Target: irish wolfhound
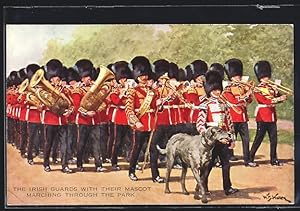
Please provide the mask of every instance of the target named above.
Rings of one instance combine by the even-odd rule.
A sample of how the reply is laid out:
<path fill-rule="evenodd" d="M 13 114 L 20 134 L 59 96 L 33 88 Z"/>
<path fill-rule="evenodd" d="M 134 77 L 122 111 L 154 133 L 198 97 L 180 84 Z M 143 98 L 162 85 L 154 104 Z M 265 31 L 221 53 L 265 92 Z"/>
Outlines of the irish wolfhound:
<path fill-rule="evenodd" d="M 176 157 L 178 156 L 182 162 L 181 186 L 183 193 L 187 195 L 189 194 L 185 186 L 185 179 L 188 167 L 190 166 L 197 183 L 194 198 L 196 199 L 200 199 L 199 194 L 199 189 L 202 197 L 202 202 L 207 204 L 206 190 L 207 192 L 207 179 L 208 171 L 207 167 L 212 158 L 212 151 L 215 145 L 216 141 L 218 141 L 224 144 L 228 144 L 230 140 L 230 135 L 225 131 L 217 127 L 211 127 L 202 135 L 193 136 L 181 133 L 173 135 L 169 140 L 166 146 L 166 149 L 162 149 L 157 145 L 158 151 L 162 154 L 166 154 L 167 158 L 166 168 L 166 178 L 165 193 L 170 193 L 169 184 L 170 174 Z"/>

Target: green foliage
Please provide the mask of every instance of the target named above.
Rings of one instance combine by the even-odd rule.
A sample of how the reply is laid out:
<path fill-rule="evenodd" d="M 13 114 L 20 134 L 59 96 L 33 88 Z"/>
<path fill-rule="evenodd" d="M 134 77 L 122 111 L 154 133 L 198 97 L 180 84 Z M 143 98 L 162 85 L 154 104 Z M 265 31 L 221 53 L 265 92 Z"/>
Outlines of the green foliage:
<path fill-rule="evenodd" d="M 244 68 L 244 75 L 249 75 L 251 80 L 254 80 L 258 84 L 253 68 L 254 64 L 260 60 L 268 60 L 272 65 L 273 70 L 272 79 L 281 79 L 283 84 L 289 88 L 293 89 L 294 71 L 294 52 L 293 25 L 268 25 L 264 24 L 256 25 L 235 25 L 231 24 L 223 25 L 194 24 L 168 25 L 143 25 L 131 24 L 129 25 L 82 25 L 77 28 L 73 35 L 73 39 L 66 43 L 62 43 L 56 40 L 50 40 L 41 62 L 42 64 L 47 62 L 50 58 L 58 58 L 67 66 L 73 66 L 77 60 L 84 58 L 88 58 L 97 66 L 101 64 L 106 65 L 121 60 L 129 61 L 134 57 L 138 55 L 143 55 L 148 57 L 152 63 L 158 59 L 163 58 L 176 63 L 183 68 L 196 59 L 201 59 L 207 62 L 209 65 L 216 62 L 223 63 L 230 58 L 239 58 L 243 62 Z M 294 117 L 294 101 L 293 97 L 289 97 L 287 101 L 277 106 L 277 114 L 279 118 L 291 120 L 293 121 Z M 256 101 L 249 106 L 249 116 L 254 118 L 254 110 Z"/>

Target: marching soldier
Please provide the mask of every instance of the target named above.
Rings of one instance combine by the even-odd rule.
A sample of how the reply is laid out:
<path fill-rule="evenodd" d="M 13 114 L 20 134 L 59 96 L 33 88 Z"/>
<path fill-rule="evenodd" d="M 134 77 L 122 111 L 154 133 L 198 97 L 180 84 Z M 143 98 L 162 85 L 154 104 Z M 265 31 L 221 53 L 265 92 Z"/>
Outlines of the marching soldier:
<path fill-rule="evenodd" d="M 190 65 L 191 68 L 193 73 L 193 78 L 186 89 L 184 94 L 182 95 L 186 98 L 187 102 L 191 104 L 191 107 L 186 110 L 187 111 L 186 115 L 188 119 L 186 126 L 188 129 L 188 133 L 192 135 L 197 135 L 198 133 L 196 126 L 196 124 L 200 109 L 199 108 L 200 104 L 202 103 L 206 96 L 205 90 L 203 85 L 205 80 L 205 73 L 207 72 L 208 68 L 207 64 L 205 61 L 201 60 L 194 60 Z"/>
<path fill-rule="evenodd" d="M 33 152 L 34 150 L 36 155 L 37 154 L 39 150 L 39 146 L 41 146 L 37 143 L 43 143 L 44 136 L 43 135 L 43 129 L 41 123 L 41 117 L 42 103 L 36 98 L 32 97 L 33 93 L 29 93 L 28 88 L 24 92 L 21 102 L 25 107 L 26 105 L 25 121 L 27 121 L 27 130 L 28 134 L 27 149 L 27 160 L 28 164 L 32 165 L 34 164 L 33 157 Z M 28 79 L 30 81 L 34 73 L 39 69 L 40 69 L 40 66 L 36 64 L 30 64 L 26 67 Z M 27 147 L 22 145 L 22 149 L 23 147 L 21 154 L 25 152 L 23 150 Z M 23 113 L 22 111 L 22 115 L 23 117 Z"/>
<path fill-rule="evenodd" d="M 9 76 L 8 78 L 8 82 L 7 86 L 8 86 L 6 97 L 7 95 L 7 99 L 8 127 L 8 143 L 10 143 L 13 145 L 14 145 L 14 141 L 17 139 L 16 134 L 16 124 L 14 115 L 15 111 L 15 105 L 17 102 L 18 95 L 17 90 L 17 84 L 19 83 L 17 77 L 17 71 L 12 71 Z"/>
<path fill-rule="evenodd" d="M 241 85 L 241 79 L 243 75 L 243 66 L 242 62 L 238 59 L 233 58 L 226 61 L 224 67 L 229 80 L 230 80 L 230 84 L 225 88 L 224 93 L 224 97 L 232 104 L 236 107 L 236 110 L 230 107 L 230 113 L 233 123 L 236 138 L 238 133 L 240 134 L 242 141 L 243 152 L 244 164 L 246 166 L 252 167 L 256 167 L 256 163 L 250 161 L 249 148 L 249 139 L 250 141 L 249 135 L 248 122 L 247 105 L 252 102 L 252 98 L 251 91 L 250 87 L 244 86 Z M 233 149 L 230 156 L 233 157 Z M 239 113 L 236 113 L 238 108 Z"/>
<path fill-rule="evenodd" d="M 174 93 L 174 89 L 176 92 L 176 81 L 175 76 L 176 74 L 173 65 L 163 58 L 154 62 L 154 68 L 158 84 L 157 90 L 156 90 L 159 95 L 159 97 L 162 102 L 159 108 L 157 115 L 156 128 L 153 135 L 153 141 L 152 139 L 153 144 L 157 145 L 157 144 L 164 148 L 167 144 L 167 142 L 172 135 L 176 133 L 176 118 L 178 115 L 178 107 L 179 101 Z M 159 155 L 158 151 L 153 151 L 153 163 L 155 162 L 156 166 Z M 154 172 L 159 168 L 155 167 L 152 170 L 152 175 L 158 176 L 158 172 Z M 159 182 L 164 182 L 164 180 L 160 180 Z M 169 70 L 172 68 L 172 72 Z M 172 90 L 171 85 L 173 88 Z"/>
<path fill-rule="evenodd" d="M 116 108 L 112 115 L 112 121 L 114 124 L 114 139 L 112 147 L 112 160 L 111 158 L 112 166 L 112 170 L 117 171 L 121 169 L 117 164 L 118 160 L 117 158 L 121 153 L 122 149 L 125 147 L 126 139 L 132 140 L 132 131 L 129 125 L 125 110 L 125 106 L 127 99 L 127 90 L 130 88 L 127 80 L 132 78 L 132 73 L 128 66 L 128 63 L 124 61 L 117 61 L 112 67 L 116 75 L 116 80 L 118 84 L 117 88 L 115 88 L 113 93 L 111 93 L 110 98 L 111 102 Z"/>
<path fill-rule="evenodd" d="M 83 164 L 83 159 L 84 153 L 87 147 L 88 142 L 89 138 L 92 145 L 92 149 L 95 162 L 95 168 L 96 172 L 102 172 L 106 170 L 106 169 L 102 167 L 102 161 L 100 147 L 100 131 L 99 127 L 96 123 L 96 117 L 97 111 L 88 111 L 80 106 L 81 101 L 84 96 L 92 86 L 92 75 L 93 65 L 91 61 L 86 59 L 81 59 L 75 63 L 75 68 L 78 72 L 81 78 L 81 85 L 79 90 L 78 88 L 78 92 L 73 94 L 74 111 L 76 111 L 76 123 L 79 128 L 77 148 L 77 170 L 81 172 L 84 171 Z"/>
<path fill-rule="evenodd" d="M 131 62 L 132 65 L 134 78 L 138 84 L 135 88 L 128 89 L 128 99 L 126 103 L 125 108 L 126 114 L 130 125 L 133 129 L 133 145 L 131 153 L 130 161 L 129 174 L 129 178 L 134 181 L 139 180 L 135 174 L 135 170 L 139 154 L 141 150 L 144 143 L 148 141 L 151 133 L 155 128 L 155 117 L 157 106 L 161 102 L 157 102 L 158 96 L 147 84 L 148 77 L 151 70 L 151 66 L 149 61 L 146 57 L 140 56 L 136 56 Z M 150 162 L 151 166 L 152 178 L 154 182 L 162 182 L 163 178 L 158 175 L 157 162 L 153 153 L 158 153 L 155 145 L 151 141 L 150 154 Z"/>
<path fill-rule="evenodd" d="M 49 158 L 53 145 L 57 140 L 60 144 L 61 160 L 62 168 L 62 172 L 68 174 L 74 172 L 68 167 L 67 154 L 67 117 L 71 112 L 71 110 L 65 110 L 63 115 L 56 113 L 45 105 L 42 112 L 42 121 L 45 125 L 45 138 L 46 136 L 44 151 L 44 161 L 43 165 L 44 167 L 44 171 L 49 172 L 51 171 Z M 46 69 L 46 79 L 49 80 L 54 89 L 58 90 L 60 94 L 59 96 L 55 96 L 57 97 L 66 99 L 66 95 L 67 90 L 61 85 L 61 74 L 63 70 L 62 64 L 59 60 L 55 59 L 50 59 L 52 60 L 48 61 L 45 67 Z M 52 90 L 53 97 L 51 94 L 54 99 L 54 94 Z"/>
<path fill-rule="evenodd" d="M 203 134 L 209 126 L 210 127 L 216 126 L 233 134 L 234 131 L 229 111 L 225 102 L 221 97 L 222 87 L 222 79 L 219 73 L 215 71 L 208 71 L 206 75 L 206 81 L 204 86 L 208 98 L 204 105 L 207 107 L 203 109 L 199 112 L 197 123 L 197 129 L 201 135 Z M 228 148 L 234 148 L 234 141 L 233 139 L 229 145 L 218 143 L 217 142 L 212 152 L 212 159 L 208 165 L 208 174 L 209 174 L 214 164 L 216 157 L 219 156 L 221 161 L 222 166 L 223 186 L 224 191 L 226 195 L 234 194 L 239 190 L 232 187 L 230 176 L 230 170 L 229 153 Z M 208 181 L 205 181 L 206 187 L 206 192 L 208 192 L 207 185 Z"/>
<path fill-rule="evenodd" d="M 20 107 L 19 117 L 20 123 L 20 149 L 21 157 L 25 158 L 26 157 L 25 152 L 26 154 L 26 148 L 28 135 L 27 130 L 27 125 L 26 116 L 27 106 L 25 102 L 26 102 L 26 96 L 27 92 L 20 93 L 20 88 L 22 87 L 19 87 L 19 91 L 20 95 L 18 98 L 18 100 Z M 21 69 L 19 73 L 22 82 L 21 85 L 26 78 L 28 80 L 26 68 L 22 69 Z"/>
<path fill-rule="evenodd" d="M 258 89 L 255 89 L 254 92 L 255 97 L 258 103 L 255 112 L 257 127 L 256 135 L 250 151 L 250 160 L 253 162 L 257 151 L 262 142 L 266 132 L 268 132 L 270 141 L 270 162 L 272 166 L 281 166 L 282 164 L 277 157 L 277 123 L 276 109 L 275 107 L 277 103 L 281 103 L 287 99 L 287 95 L 283 94 L 283 95 L 280 94 L 277 88 L 270 84 L 269 80 L 271 79 L 272 69 L 270 63 L 267 61 L 258 61 L 254 67 L 254 71 L 259 82 Z"/>
<path fill-rule="evenodd" d="M 73 112 L 68 116 L 68 133 L 67 131 L 68 137 L 68 148 L 67 154 L 68 162 L 70 163 L 74 163 L 75 161 L 74 156 L 76 156 L 77 148 L 77 137 L 78 139 L 77 125 L 75 124 L 76 120 L 76 114 L 77 113 Z M 80 84 L 80 77 L 77 71 L 76 72 L 74 68 L 69 68 L 67 72 L 66 79 L 68 89 L 68 93 L 67 98 L 68 96 L 71 100 L 72 99 L 72 95 L 76 93 Z"/>
<path fill-rule="evenodd" d="M 111 162 L 112 152 L 112 147 L 114 140 L 115 135 L 114 134 L 114 130 L 115 128 L 113 120 L 113 113 L 115 113 L 116 107 L 112 102 L 107 102 L 108 105 L 106 109 L 106 113 L 108 120 L 108 137 L 106 149 L 106 153 L 107 157 L 106 160 L 108 163 Z M 112 88 L 111 92 L 107 98 L 107 100 L 110 100 L 110 94 L 114 93 L 115 91 L 118 87 L 118 85 L 115 79 L 111 81 Z M 107 65 L 107 68 L 111 70 L 116 74 L 112 68 L 112 65 L 114 64 L 111 64 Z"/>

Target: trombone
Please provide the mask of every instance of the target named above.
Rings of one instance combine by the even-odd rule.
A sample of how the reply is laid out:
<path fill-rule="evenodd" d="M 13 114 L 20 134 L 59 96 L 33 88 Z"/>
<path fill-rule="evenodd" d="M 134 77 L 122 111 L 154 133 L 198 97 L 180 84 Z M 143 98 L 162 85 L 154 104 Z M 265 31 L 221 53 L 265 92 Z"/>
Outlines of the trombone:
<path fill-rule="evenodd" d="M 286 95 L 293 95 L 293 90 L 290 89 L 286 87 L 276 83 L 270 80 L 267 80 L 267 82 L 270 86 L 276 90 L 279 90 L 277 91 L 281 92 Z"/>

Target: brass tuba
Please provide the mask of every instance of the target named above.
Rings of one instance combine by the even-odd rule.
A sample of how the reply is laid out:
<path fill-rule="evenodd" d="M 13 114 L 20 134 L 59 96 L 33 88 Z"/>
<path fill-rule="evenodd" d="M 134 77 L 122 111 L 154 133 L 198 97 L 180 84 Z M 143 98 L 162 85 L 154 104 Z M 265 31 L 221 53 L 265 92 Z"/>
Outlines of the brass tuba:
<path fill-rule="evenodd" d="M 50 82 L 45 79 L 44 74 L 44 70 L 40 69 L 39 70 L 38 69 L 34 75 L 33 75 L 29 85 L 30 87 L 36 89 L 35 93 L 39 100 L 47 107 L 53 112 L 59 115 L 61 115 L 66 112 L 64 111 L 67 109 L 71 106 L 71 103 L 69 99 L 62 93 L 58 90 L 53 87 Z"/>
<path fill-rule="evenodd" d="M 20 96 L 18 97 L 18 101 L 20 101 L 23 93 L 26 94 L 23 92 L 27 91 L 26 97 L 26 101 L 30 104 L 34 106 L 39 107 L 43 104 L 42 103 L 39 99 L 35 94 L 35 90 L 29 86 L 29 79 L 25 79 L 20 85 L 18 92 L 19 92 Z"/>
<path fill-rule="evenodd" d="M 88 111 L 96 111 L 110 92 L 112 88 L 110 84 L 110 81 L 114 79 L 115 77 L 113 72 L 104 66 L 100 65 L 100 72 L 96 80 L 89 90 L 87 92 L 82 99 L 80 103 L 80 110 L 85 112 Z"/>

